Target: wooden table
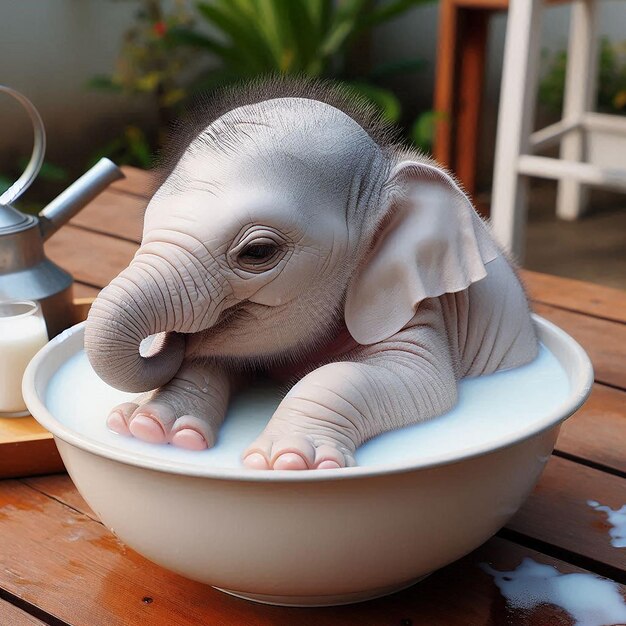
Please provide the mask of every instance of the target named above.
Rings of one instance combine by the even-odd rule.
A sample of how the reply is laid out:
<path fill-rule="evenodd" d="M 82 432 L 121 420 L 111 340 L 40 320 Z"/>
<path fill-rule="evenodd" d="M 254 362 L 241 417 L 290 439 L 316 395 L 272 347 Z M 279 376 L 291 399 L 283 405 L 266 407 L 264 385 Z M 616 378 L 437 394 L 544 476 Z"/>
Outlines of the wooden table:
<path fill-rule="evenodd" d="M 353 606 L 317 609 L 294 609 L 264 606 L 237 599 L 159 568 L 123 545 L 101 524 L 64 474 L 0 481 L 0 626 L 35 624 L 102 626 L 157 625 L 272 625 L 279 626 L 368 625 L 481 626 L 569 624 L 561 611 L 548 605 L 529 613 L 510 611 L 491 578 L 478 567 L 487 561 L 500 570 L 515 568 L 525 556 L 554 566 L 564 573 L 587 570 L 626 585 L 626 550 L 611 547 L 605 514 L 592 509 L 586 502 L 593 499 L 616 509 L 626 504 L 626 292 L 536 273 L 523 272 L 536 311 L 564 328 L 586 348 L 595 364 L 596 382 L 589 402 L 563 428 L 558 444 L 534 493 L 505 529 L 476 551 L 411 588 L 393 596 Z M 47 253 L 77 277 L 76 295 L 92 296 L 131 260 L 140 238 L 142 214 L 150 184 L 146 173 L 127 169 L 128 178 L 101 195 L 47 243 Z"/>

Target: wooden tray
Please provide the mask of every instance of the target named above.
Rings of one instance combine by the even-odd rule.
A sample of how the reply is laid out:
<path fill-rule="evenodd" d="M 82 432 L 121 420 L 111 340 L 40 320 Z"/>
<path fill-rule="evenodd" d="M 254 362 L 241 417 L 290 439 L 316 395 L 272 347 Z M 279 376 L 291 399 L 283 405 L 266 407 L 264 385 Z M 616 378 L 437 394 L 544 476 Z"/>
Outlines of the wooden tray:
<path fill-rule="evenodd" d="M 64 471 L 64 467 L 51 434 L 29 416 L 18 418 L 0 418 L 0 478 L 11 478 L 59 472 Z M 74 300 L 74 324 L 85 319 L 94 298 L 81 298 Z"/>

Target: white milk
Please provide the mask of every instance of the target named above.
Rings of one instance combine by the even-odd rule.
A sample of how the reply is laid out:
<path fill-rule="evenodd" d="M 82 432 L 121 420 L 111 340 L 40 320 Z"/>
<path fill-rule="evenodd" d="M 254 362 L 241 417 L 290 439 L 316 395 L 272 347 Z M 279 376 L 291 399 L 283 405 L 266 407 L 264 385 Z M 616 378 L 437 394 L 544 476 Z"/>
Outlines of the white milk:
<path fill-rule="evenodd" d="M 568 378 L 556 358 L 542 345 L 538 358 L 528 365 L 488 376 L 465 380 L 460 383 L 460 397 L 458 405 L 449 413 L 426 422 L 380 435 L 357 450 L 356 459 L 361 467 L 434 458 L 444 452 L 460 453 L 480 443 L 496 444 L 503 438 L 542 419 L 567 397 L 569 390 Z M 129 450 L 146 457 L 161 458 L 208 467 L 241 467 L 240 458 L 242 452 L 262 430 L 280 401 L 282 387 L 265 385 L 252 388 L 238 395 L 232 402 L 215 447 L 201 452 L 182 450 L 173 446 L 148 444 L 135 439 L 118 435 L 108 430 L 105 423 L 108 411 L 118 403 L 133 399 L 137 395 L 117 391 L 100 380 L 91 368 L 84 352 L 80 352 L 63 365 L 50 382 L 45 401 L 53 415 L 71 429 L 90 439 Z"/>
<path fill-rule="evenodd" d="M 482 569 L 494 577 L 494 581 L 512 609 L 531 610 L 542 604 L 550 604 L 561 608 L 569 614 L 574 621 L 574 626 L 610 626 L 626 623 L 626 604 L 619 591 L 618 585 L 612 581 L 586 573 L 561 574 L 557 569 L 549 565 L 538 563 L 527 557 L 514 571 L 498 571 L 486 564 L 481 565 Z"/>
<path fill-rule="evenodd" d="M 607 506 L 602 505 L 596 501 L 590 500 L 586 503 L 596 510 L 607 514 L 608 521 L 612 527 L 609 532 L 611 539 L 611 544 L 617 548 L 626 548 L 626 505 L 622 506 L 620 509 L 614 510 Z"/>
<path fill-rule="evenodd" d="M 0 303 L 0 414 L 18 414 L 23 413 L 27 410 L 21 394 L 22 379 L 26 366 L 39 349 L 47 343 L 48 339 L 45 323 L 34 303 Z"/>

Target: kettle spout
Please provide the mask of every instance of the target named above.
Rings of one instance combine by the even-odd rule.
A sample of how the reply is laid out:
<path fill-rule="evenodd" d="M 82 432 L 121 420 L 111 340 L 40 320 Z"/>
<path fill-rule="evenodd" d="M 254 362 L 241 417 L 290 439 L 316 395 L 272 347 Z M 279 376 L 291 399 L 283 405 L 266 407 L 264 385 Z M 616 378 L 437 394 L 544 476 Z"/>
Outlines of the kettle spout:
<path fill-rule="evenodd" d="M 81 210 L 87 204 L 100 193 L 110 184 L 116 180 L 124 178 L 124 174 L 113 162 L 106 158 L 102 158 L 99 162 L 73 183 L 39 213 L 41 231 L 44 240 L 46 240 Z"/>

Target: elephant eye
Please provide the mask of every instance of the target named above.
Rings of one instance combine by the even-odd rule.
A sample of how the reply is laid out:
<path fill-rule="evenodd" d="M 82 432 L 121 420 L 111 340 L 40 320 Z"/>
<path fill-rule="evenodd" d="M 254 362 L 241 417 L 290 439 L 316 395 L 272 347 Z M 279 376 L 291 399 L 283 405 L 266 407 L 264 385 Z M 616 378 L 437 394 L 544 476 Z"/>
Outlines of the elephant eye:
<path fill-rule="evenodd" d="M 261 261 L 273 256 L 277 249 L 274 244 L 251 244 L 244 249 L 240 257 L 249 260 L 256 260 Z"/>
<path fill-rule="evenodd" d="M 240 265 L 259 271 L 263 271 L 267 269 L 271 269 L 280 258 L 280 247 L 274 242 L 266 241 L 260 242 L 256 241 L 246 245 L 241 251 L 238 256 L 238 261 Z"/>

